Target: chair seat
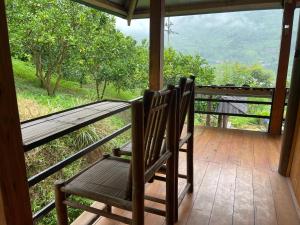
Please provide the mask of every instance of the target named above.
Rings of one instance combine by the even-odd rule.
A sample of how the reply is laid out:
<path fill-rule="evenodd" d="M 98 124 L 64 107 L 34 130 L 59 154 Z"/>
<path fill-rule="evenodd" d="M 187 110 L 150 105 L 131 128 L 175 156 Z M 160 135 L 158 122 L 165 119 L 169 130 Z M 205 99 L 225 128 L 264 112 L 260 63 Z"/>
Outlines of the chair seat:
<path fill-rule="evenodd" d="M 130 168 L 130 161 L 116 157 L 109 157 L 102 159 L 94 164 L 94 165 L 88 168 L 79 175 L 65 185 L 61 190 L 67 193 L 76 195 L 105 203 L 109 203 L 117 199 L 130 200 L 130 194 L 131 190 L 128 190 L 129 174 Z"/>

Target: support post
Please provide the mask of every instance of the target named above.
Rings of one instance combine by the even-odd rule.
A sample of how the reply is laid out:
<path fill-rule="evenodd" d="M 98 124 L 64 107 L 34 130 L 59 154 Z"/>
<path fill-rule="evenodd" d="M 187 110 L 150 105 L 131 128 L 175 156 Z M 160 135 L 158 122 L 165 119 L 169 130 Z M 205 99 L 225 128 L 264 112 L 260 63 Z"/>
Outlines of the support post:
<path fill-rule="evenodd" d="M 164 47 L 164 27 L 165 5 L 165 0 L 150 0 L 150 52 L 149 61 L 150 59 L 149 66 L 149 85 L 151 90 L 160 90 L 163 86 L 163 69 Z"/>
<path fill-rule="evenodd" d="M 132 159 L 131 158 L 132 183 L 132 225 L 145 225 L 144 217 L 144 213 L 145 209 L 144 210 L 145 188 L 145 174 L 144 151 L 145 147 L 144 138 L 144 107 L 142 102 L 132 102 L 132 109 L 131 113 L 132 117 Z"/>
<path fill-rule="evenodd" d="M 8 31 L 5 10 L 5 0 L 0 0 L 0 84 L 0 164 L 0 223 L 7 225 L 33 225 L 26 174 L 24 154 L 22 143 L 20 124 L 17 103 L 10 52 L 8 35 Z"/>
<path fill-rule="evenodd" d="M 294 13 L 295 9 L 295 0 L 286 0 L 284 4 L 283 20 L 282 27 L 282 31 L 280 52 L 279 59 L 277 75 L 276 84 L 273 101 L 271 111 L 271 115 L 269 133 L 276 135 L 281 134 L 281 130 L 285 103 L 286 91 L 286 82 L 288 70 L 292 34 Z"/>
<path fill-rule="evenodd" d="M 284 176 L 289 176 L 289 167 L 291 163 L 293 156 L 292 152 L 292 148 L 295 136 L 294 136 L 296 128 L 297 116 L 300 104 L 300 94 L 299 90 L 300 82 L 300 29 L 300 23 L 299 23 L 298 27 L 298 31 L 296 48 L 295 52 L 293 68 L 291 80 L 291 84 L 287 112 L 285 124 L 285 128 L 282 143 L 281 153 L 279 165 L 279 173 Z M 300 22 L 300 17 L 298 21 Z"/>

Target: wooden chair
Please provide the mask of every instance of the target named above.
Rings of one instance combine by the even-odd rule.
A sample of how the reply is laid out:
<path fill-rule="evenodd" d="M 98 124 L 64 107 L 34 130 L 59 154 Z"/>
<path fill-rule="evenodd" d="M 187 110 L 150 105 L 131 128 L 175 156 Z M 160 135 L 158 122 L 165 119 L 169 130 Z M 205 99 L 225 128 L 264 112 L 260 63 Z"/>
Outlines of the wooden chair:
<path fill-rule="evenodd" d="M 65 182 L 57 182 L 55 186 L 56 206 L 58 221 L 59 225 L 68 225 L 67 206 L 73 207 L 128 224 L 140 225 L 144 225 L 144 211 L 164 216 L 166 216 L 166 224 L 170 225 L 174 224 L 175 178 L 175 163 L 174 154 L 176 150 L 176 112 L 176 102 L 177 95 L 174 87 L 170 87 L 166 90 L 157 92 L 146 91 L 144 95 L 143 102 L 139 101 L 132 103 L 132 155 L 131 160 L 124 159 L 108 155 L 95 163 L 77 175 Z M 149 207 L 145 207 L 144 203 L 145 195 L 145 185 L 165 163 L 167 168 L 166 179 L 166 210 L 161 210 Z M 90 206 L 84 205 L 79 202 L 74 200 L 73 196 L 77 196 L 104 203 L 108 206 L 101 210 Z M 132 211 L 132 219 L 115 214 L 111 212 L 111 206 L 127 210 Z M 166 129 L 166 150 L 164 154 L 160 154 L 161 147 Z"/>
<path fill-rule="evenodd" d="M 175 199 L 175 205 L 180 205 L 183 199 L 187 193 L 193 193 L 193 151 L 194 117 L 194 95 L 195 77 L 191 76 L 190 78 L 181 78 L 178 87 L 179 97 L 177 98 L 179 107 L 178 108 L 178 116 L 179 120 L 177 130 L 179 131 L 177 134 L 177 150 L 175 154 L 176 179 L 175 184 L 177 184 L 175 187 L 175 196 L 179 197 Z M 179 154 L 178 150 L 187 154 L 187 169 L 186 174 L 178 174 L 178 169 Z M 130 142 L 119 148 L 113 150 L 113 154 L 116 156 L 126 155 L 127 156 L 131 156 L 132 146 Z M 178 195 L 178 177 L 182 178 L 187 180 L 186 184 L 182 192 Z M 166 168 L 164 164 L 160 169 L 159 172 L 163 174 L 167 173 L 166 172 Z M 155 175 L 154 179 L 165 181 L 167 180 L 163 177 Z M 187 132 L 183 133 L 184 124 L 187 116 Z M 175 210 L 175 215 L 176 221 L 178 218 L 178 207 Z M 181 148 L 186 144 L 186 149 Z M 164 144 L 161 151 L 164 152 Z M 147 200 L 156 200 L 151 198 Z M 157 201 L 162 202 L 161 199 Z"/>

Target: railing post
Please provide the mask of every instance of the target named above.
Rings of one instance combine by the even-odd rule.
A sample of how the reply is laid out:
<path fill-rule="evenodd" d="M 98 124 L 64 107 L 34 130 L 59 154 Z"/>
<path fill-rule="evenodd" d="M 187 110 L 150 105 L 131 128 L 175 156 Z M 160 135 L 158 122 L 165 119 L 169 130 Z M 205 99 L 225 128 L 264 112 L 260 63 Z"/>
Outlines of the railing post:
<path fill-rule="evenodd" d="M 144 178 L 145 176 L 144 149 L 144 112 L 143 103 L 138 101 L 132 103 L 132 160 L 131 168 L 132 174 L 132 223 L 134 225 L 144 225 L 144 206 L 145 184 Z"/>
<path fill-rule="evenodd" d="M 293 144 L 295 141 L 295 131 L 299 125 L 297 122 L 298 112 L 300 108 L 300 94 L 299 90 L 300 82 L 300 75 L 299 77 L 300 72 L 300 22 L 298 27 L 298 33 L 295 53 L 294 58 L 293 69 L 291 79 L 291 84 L 288 104 L 285 125 L 285 131 L 283 136 L 281 152 L 280 160 L 279 165 L 279 173 L 284 176 L 289 176 L 291 163 L 293 156 Z M 299 17 L 299 23 L 300 19 Z"/>
<path fill-rule="evenodd" d="M 294 13 L 295 7 L 295 0 L 286 0 L 284 4 L 283 20 L 282 27 L 282 32 L 280 52 L 279 59 L 277 77 L 276 82 L 276 86 L 273 99 L 270 123 L 269 132 L 272 134 L 281 134 L 282 121 L 283 117 L 285 102 L 286 83 L 288 68 L 292 34 Z"/>
<path fill-rule="evenodd" d="M 165 0 L 150 0 L 150 54 L 149 61 L 150 59 L 149 66 L 149 85 L 151 90 L 158 90 L 162 89 L 163 85 L 163 69 L 164 47 L 164 27 L 165 5 Z"/>
<path fill-rule="evenodd" d="M 10 52 L 7 26 L 5 10 L 5 1 L 1 0 L 0 3 L 0 59 L 0 157 L 0 225 L 32 225 L 33 223 L 27 182 L 24 155 L 24 150 L 22 145 L 22 141 L 20 124 L 17 103 Z"/>
<path fill-rule="evenodd" d="M 206 116 L 206 126 L 209 127 L 211 126 L 211 117 L 208 113 Z M 211 112 L 212 108 L 211 105 L 211 101 L 208 101 L 207 104 L 207 111 L 210 112 Z M 211 100 L 212 99 L 212 95 L 208 95 L 210 96 L 207 98 Z"/>

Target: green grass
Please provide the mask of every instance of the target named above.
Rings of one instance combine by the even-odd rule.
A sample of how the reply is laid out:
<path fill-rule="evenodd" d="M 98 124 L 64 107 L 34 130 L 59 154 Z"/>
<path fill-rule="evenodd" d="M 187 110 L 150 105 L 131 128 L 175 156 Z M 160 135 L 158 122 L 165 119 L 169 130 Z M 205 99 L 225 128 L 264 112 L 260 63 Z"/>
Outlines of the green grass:
<path fill-rule="evenodd" d="M 81 88 L 77 82 L 65 80 L 62 80 L 59 88 L 55 96 L 48 96 L 46 91 L 41 87 L 39 82 L 35 75 L 35 70 L 34 65 L 28 62 L 24 62 L 19 60 L 13 59 L 13 67 L 16 86 L 18 99 L 20 101 L 25 99 L 34 101 L 38 104 L 49 108 L 51 113 L 53 112 L 87 103 L 92 102 L 97 100 L 96 96 L 96 92 L 93 84 L 91 83 L 85 85 Z M 135 90 L 117 91 L 114 85 L 108 84 L 104 98 L 105 99 L 112 99 L 129 100 L 134 98 L 140 95 L 140 90 Z"/>

